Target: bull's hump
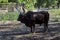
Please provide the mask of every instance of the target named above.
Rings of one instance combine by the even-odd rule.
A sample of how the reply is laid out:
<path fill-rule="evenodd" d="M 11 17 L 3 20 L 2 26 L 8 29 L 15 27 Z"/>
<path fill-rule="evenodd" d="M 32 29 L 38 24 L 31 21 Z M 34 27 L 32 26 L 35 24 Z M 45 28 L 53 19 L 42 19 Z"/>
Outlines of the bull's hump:
<path fill-rule="evenodd" d="M 36 17 L 38 15 L 34 14 L 33 17 Z"/>

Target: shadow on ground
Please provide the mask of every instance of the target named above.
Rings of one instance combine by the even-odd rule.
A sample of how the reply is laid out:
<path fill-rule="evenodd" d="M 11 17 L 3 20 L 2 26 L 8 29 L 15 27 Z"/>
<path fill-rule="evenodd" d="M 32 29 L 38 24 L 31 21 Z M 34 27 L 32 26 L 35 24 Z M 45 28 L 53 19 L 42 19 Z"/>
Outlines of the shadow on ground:
<path fill-rule="evenodd" d="M 13 29 L 10 30 L 9 31 L 7 30 L 7 31 L 0 31 L 0 40 L 60 40 L 60 23 L 57 22 L 57 23 L 49 24 L 48 33 L 43 33 L 44 27 L 43 26 L 39 27 L 39 25 L 36 25 L 36 29 L 35 30 L 36 30 L 36 33 L 35 34 L 30 32 L 30 28 L 26 27 L 25 25 L 22 25 L 22 24 L 15 24 L 15 25 L 13 25 L 13 27 L 16 27 Z M 12 26 L 11 24 L 0 25 L 0 26 L 7 26 L 8 27 L 8 26 Z M 7 26 L 7 25 L 9 25 Z"/>

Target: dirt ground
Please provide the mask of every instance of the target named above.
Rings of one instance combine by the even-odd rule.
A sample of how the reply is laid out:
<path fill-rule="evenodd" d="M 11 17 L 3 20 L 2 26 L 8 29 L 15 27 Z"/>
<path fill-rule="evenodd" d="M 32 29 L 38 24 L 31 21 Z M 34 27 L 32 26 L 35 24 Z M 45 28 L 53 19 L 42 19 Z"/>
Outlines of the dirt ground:
<path fill-rule="evenodd" d="M 30 28 L 26 27 L 24 24 L 17 22 L 4 23 L 1 22 L 0 27 L 0 40 L 60 40 L 60 22 L 49 22 L 48 29 L 48 33 L 43 33 L 44 26 L 42 26 L 44 25 L 40 26 L 36 24 L 36 29 L 35 27 L 36 33 L 32 33 L 30 32 Z"/>

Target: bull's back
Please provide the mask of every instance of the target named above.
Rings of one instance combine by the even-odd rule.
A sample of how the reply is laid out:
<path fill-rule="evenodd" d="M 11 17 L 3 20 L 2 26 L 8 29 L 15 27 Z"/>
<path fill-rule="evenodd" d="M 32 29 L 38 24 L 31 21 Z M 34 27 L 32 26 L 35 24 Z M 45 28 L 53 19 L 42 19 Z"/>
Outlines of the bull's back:
<path fill-rule="evenodd" d="M 35 21 L 36 24 L 40 24 L 46 22 L 48 22 L 49 18 L 49 13 L 44 11 L 42 12 L 43 11 L 39 12 L 34 12 L 32 16 L 34 17 L 30 17 Z"/>

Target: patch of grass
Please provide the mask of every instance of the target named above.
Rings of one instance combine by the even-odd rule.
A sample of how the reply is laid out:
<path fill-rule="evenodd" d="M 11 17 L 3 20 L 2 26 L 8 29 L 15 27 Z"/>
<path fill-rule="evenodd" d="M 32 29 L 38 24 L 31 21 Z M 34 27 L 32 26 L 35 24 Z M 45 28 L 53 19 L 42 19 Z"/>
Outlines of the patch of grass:
<path fill-rule="evenodd" d="M 59 9 L 55 9 L 49 10 L 50 15 L 51 14 L 60 15 L 60 7 Z"/>
<path fill-rule="evenodd" d="M 52 14 L 49 16 L 54 17 L 49 19 L 54 19 L 55 21 L 59 21 L 60 20 L 60 16 L 59 16 L 60 15 L 60 8 L 59 9 L 52 9 L 52 10 L 49 10 L 49 13 Z M 52 15 L 52 16 L 51 15 Z M 58 16 L 58 17 L 57 17 Z"/>
<path fill-rule="evenodd" d="M 5 14 L 0 14 L 0 21 L 5 20 L 17 20 L 17 18 L 19 14 L 18 12 L 9 12 Z"/>

